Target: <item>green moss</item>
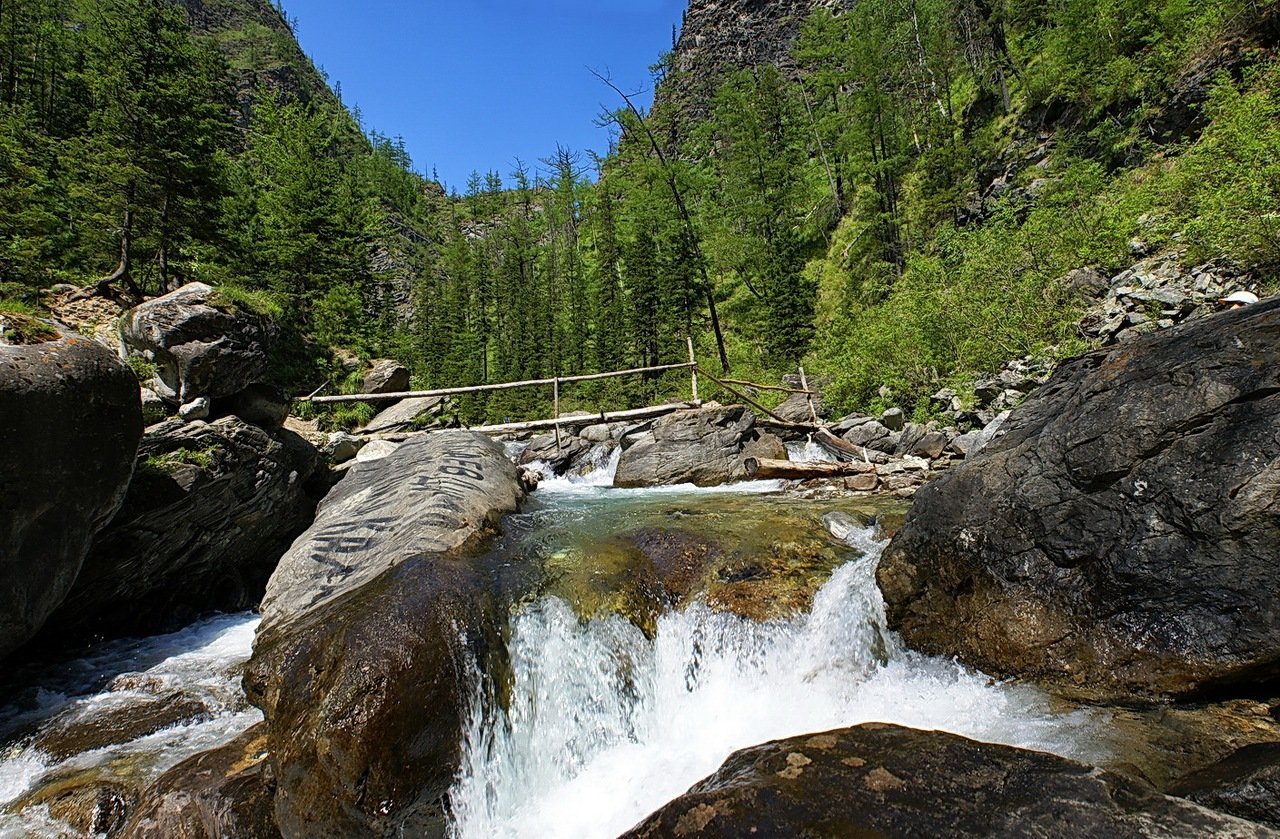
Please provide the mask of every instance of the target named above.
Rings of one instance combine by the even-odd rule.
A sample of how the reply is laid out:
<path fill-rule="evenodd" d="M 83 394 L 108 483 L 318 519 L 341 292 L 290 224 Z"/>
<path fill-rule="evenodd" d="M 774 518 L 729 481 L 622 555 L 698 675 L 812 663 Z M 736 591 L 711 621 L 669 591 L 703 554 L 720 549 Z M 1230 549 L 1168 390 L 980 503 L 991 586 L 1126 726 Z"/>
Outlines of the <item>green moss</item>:
<path fill-rule="evenodd" d="M 41 343 L 56 340 L 59 336 L 58 330 L 40 318 L 36 309 L 27 304 L 17 301 L 0 299 L 0 343 L 22 345 Z"/>
<path fill-rule="evenodd" d="M 164 475 L 171 475 L 181 466 L 188 465 L 207 470 L 214 466 L 214 458 L 211 450 L 195 450 L 184 448 L 180 448 L 161 455 L 148 456 L 138 463 L 137 472 Z"/>
<path fill-rule="evenodd" d="M 259 289 L 252 289 L 232 283 L 226 283 L 217 287 L 210 301 L 213 306 L 230 310 L 240 309 L 277 320 L 282 319 L 285 313 L 285 307 L 278 297 L 267 291 Z"/>

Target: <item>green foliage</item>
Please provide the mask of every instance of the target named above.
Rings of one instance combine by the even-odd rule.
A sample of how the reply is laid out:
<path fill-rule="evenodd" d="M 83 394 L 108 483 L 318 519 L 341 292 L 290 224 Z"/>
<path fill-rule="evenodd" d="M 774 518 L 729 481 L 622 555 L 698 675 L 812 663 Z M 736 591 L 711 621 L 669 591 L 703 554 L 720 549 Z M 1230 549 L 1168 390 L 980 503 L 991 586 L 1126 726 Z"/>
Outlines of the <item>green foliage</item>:
<path fill-rule="evenodd" d="M 210 301 L 213 306 L 240 309 L 279 321 L 285 317 L 285 304 L 268 289 L 255 289 L 232 283 L 218 285 Z"/>
<path fill-rule="evenodd" d="M 159 368 L 155 363 L 147 360 L 137 355 L 130 354 L 127 358 L 127 362 L 137 378 L 139 382 L 144 383 L 159 375 Z"/>
<path fill-rule="evenodd" d="M 179 449 L 159 455 L 148 456 L 139 462 L 136 467 L 137 472 L 160 476 L 168 476 L 184 466 L 192 466 L 206 470 L 210 469 L 214 464 L 214 457 L 211 450 L 195 450 L 184 448 Z"/>

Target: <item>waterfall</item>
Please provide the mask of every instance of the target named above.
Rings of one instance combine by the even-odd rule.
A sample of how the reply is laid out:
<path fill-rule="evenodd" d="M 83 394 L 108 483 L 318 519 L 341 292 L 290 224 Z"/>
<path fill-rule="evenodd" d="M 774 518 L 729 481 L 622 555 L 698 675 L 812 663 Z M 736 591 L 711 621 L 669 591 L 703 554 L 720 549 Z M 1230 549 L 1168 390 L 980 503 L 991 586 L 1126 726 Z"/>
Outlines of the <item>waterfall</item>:
<path fill-rule="evenodd" d="M 874 541 L 871 528 L 861 528 L 845 537 L 863 556 L 836 569 L 805 616 L 762 624 L 713 611 L 701 604 L 661 616 L 652 640 L 619 616 L 581 622 L 567 603 L 552 597 L 531 604 L 512 618 L 509 646 L 512 678 L 507 709 L 496 706 L 493 687 L 477 676 L 462 765 L 452 795 L 455 837 L 611 837 L 619 834 L 717 768 L 733 750 L 780 738 L 876 720 L 949 731 L 980 739 L 1045 750 L 1084 759 L 1098 757 L 1084 748 L 1091 719 L 1082 712 L 1057 717 L 1034 689 L 1002 686 L 951 661 L 911 654 L 888 629 L 873 572 L 884 544 Z"/>

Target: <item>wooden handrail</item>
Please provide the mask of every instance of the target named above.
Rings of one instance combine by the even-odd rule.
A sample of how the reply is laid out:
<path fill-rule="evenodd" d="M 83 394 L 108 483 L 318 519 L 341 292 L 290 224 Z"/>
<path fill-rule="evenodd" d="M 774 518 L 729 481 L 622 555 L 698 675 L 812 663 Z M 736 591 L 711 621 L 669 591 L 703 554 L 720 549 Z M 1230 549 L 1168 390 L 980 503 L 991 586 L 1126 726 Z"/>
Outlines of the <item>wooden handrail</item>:
<path fill-rule="evenodd" d="M 294 401 L 324 404 L 359 402 L 394 401 L 413 398 L 428 398 L 496 391 L 529 387 L 598 380 L 648 373 L 693 369 L 697 363 L 683 363 L 575 376 L 431 390 L 377 394 L 359 394 L 318 397 L 298 397 Z"/>

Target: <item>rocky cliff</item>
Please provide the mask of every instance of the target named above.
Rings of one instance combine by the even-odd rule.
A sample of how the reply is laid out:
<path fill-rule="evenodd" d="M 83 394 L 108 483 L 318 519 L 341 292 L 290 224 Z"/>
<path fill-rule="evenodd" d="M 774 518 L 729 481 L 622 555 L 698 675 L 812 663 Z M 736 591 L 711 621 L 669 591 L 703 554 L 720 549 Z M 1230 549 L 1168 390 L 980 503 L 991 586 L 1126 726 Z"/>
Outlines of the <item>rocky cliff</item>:
<path fill-rule="evenodd" d="M 847 4 L 848 0 L 690 0 L 672 58 L 670 75 L 660 88 L 659 98 L 684 109 L 689 116 L 702 115 L 721 78 L 730 73 L 751 66 L 775 65 L 792 74 L 796 69 L 790 54 L 805 19 L 816 9 L 823 6 L 836 7 Z"/>

